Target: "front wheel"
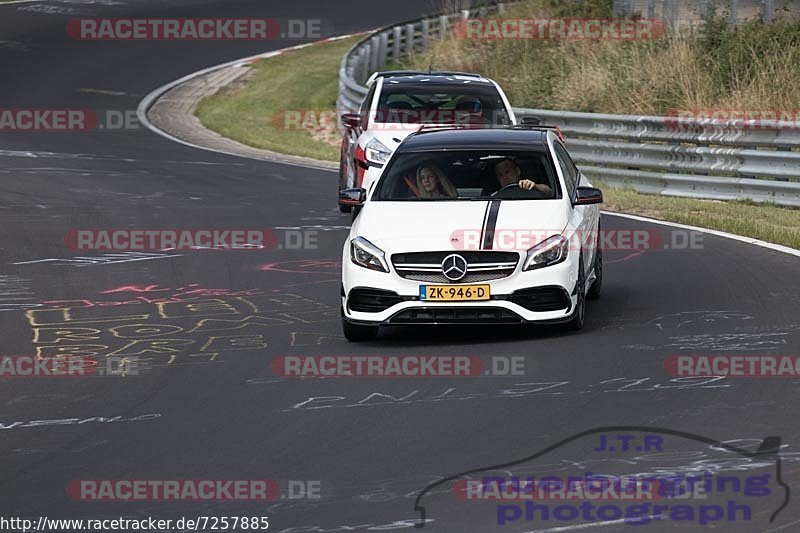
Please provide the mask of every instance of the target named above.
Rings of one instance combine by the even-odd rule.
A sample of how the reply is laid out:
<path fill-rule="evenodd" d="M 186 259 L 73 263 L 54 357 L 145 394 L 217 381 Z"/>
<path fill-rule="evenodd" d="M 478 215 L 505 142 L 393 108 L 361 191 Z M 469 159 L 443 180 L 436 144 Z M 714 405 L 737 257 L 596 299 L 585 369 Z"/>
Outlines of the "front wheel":
<path fill-rule="evenodd" d="M 342 325 L 343 333 L 346 339 L 351 342 L 360 342 L 372 340 L 377 337 L 379 326 L 363 325 L 354 324 L 342 319 Z"/>
<path fill-rule="evenodd" d="M 603 265 L 602 250 L 598 247 L 595 254 L 594 268 L 595 280 L 592 285 L 587 294 L 587 298 L 591 300 L 597 300 L 600 296 L 603 278 Z"/>
<path fill-rule="evenodd" d="M 573 317 L 568 324 L 569 329 L 576 331 L 580 330 L 584 327 L 585 321 L 586 297 L 585 286 L 585 274 L 583 264 L 583 258 L 579 257 L 579 269 L 577 285 L 577 302 Z"/>

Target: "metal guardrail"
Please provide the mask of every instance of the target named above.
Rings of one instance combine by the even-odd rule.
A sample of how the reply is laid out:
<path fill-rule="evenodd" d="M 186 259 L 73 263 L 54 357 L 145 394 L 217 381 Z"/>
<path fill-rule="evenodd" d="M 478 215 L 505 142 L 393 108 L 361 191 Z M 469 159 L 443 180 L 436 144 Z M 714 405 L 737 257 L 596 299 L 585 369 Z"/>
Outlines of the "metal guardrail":
<path fill-rule="evenodd" d="M 534 115 L 542 118 L 544 124 L 558 124 L 566 136 L 569 150 L 576 162 L 589 179 L 598 179 L 609 185 L 629 187 L 641 192 L 674 196 L 722 200 L 750 200 L 800 208 L 800 128 L 764 129 L 763 125 L 741 121 L 699 120 L 691 122 L 668 117 L 596 114 L 536 109 L 515 108 L 516 116 Z M 379 30 L 357 43 L 343 58 L 340 67 L 340 88 L 336 106 L 339 113 L 356 112 L 368 90 L 363 84 L 371 73 L 427 47 L 432 39 L 446 39 L 455 19 L 475 16 L 482 17 L 505 10 L 502 3 L 488 7 L 408 22 Z"/>
<path fill-rule="evenodd" d="M 672 28 L 694 24 L 698 18 L 705 19 L 712 11 L 718 14 L 725 14 L 731 27 L 743 21 L 752 20 L 759 20 L 769 23 L 797 6 L 790 7 L 791 0 L 783 0 L 779 2 L 772 0 L 612 0 L 612 9 L 614 14 L 618 16 L 635 16 L 651 18 L 660 17 L 664 19 L 668 27 Z"/>
<path fill-rule="evenodd" d="M 587 177 L 601 180 L 611 186 L 629 186 L 642 192 L 679 196 L 723 200 L 748 200 L 800 207 L 800 150 L 800 132 L 796 129 L 765 129 L 762 123 L 740 121 L 701 120 L 687 121 L 671 117 L 612 115 L 533 109 L 514 109 L 518 116 L 532 115 L 540 117 L 544 123 L 559 125 L 566 136 L 570 153 Z"/>

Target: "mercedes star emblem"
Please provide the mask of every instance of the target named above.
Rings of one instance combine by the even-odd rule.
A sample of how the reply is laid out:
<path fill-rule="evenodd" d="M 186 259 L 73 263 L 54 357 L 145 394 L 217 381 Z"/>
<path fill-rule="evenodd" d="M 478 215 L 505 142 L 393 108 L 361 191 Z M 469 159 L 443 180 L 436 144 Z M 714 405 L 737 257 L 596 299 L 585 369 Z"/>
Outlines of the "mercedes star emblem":
<path fill-rule="evenodd" d="M 450 281 L 457 281 L 462 279 L 467 273 L 467 262 L 461 255 L 455 254 L 451 254 L 442 261 L 442 272 Z"/>

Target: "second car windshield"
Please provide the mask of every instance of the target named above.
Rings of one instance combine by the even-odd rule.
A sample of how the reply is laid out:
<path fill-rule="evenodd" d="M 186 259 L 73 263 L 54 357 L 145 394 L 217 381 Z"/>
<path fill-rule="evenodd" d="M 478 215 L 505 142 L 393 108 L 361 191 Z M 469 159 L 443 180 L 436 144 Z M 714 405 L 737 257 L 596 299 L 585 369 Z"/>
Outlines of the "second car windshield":
<path fill-rule="evenodd" d="M 560 198 L 560 190 L 551 161 L 544 151 L 484 151 L 466 150 L 441 152 L 411 152 L 397 154 L 378 183 L 373 199 L 388 201 L 430 201 L 497 199 L 545 199 Z M 522 180 L 532 181 L 537 186 L 528 191 L 519 186 Z"/>
<path fill-rule="evenodd" d="M 404 123 L 413 124 L 424 123 L 447 124 L 460 122 L 485 125 L 508 125 L 511 121 L 498 91 L 492 85 L 448 85 L 414 84 L 404 83 L 395 85 L 385 83 L 378 102 L 375 121 L 383 123 Z"/>

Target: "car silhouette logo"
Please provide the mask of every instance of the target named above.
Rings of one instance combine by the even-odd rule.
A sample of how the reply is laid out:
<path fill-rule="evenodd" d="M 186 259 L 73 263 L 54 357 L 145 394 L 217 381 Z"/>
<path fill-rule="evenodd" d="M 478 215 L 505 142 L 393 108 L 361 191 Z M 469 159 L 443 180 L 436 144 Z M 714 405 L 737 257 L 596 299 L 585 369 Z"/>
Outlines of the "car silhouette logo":
<path fill-rule="evenodd" d="M 467 262 L 461 255 L 455 254 L 451 254 L 442 261 L 442 271 L 445 277 L 452 281 L 457 281 L 462 279 L 467 273 Z"/>

